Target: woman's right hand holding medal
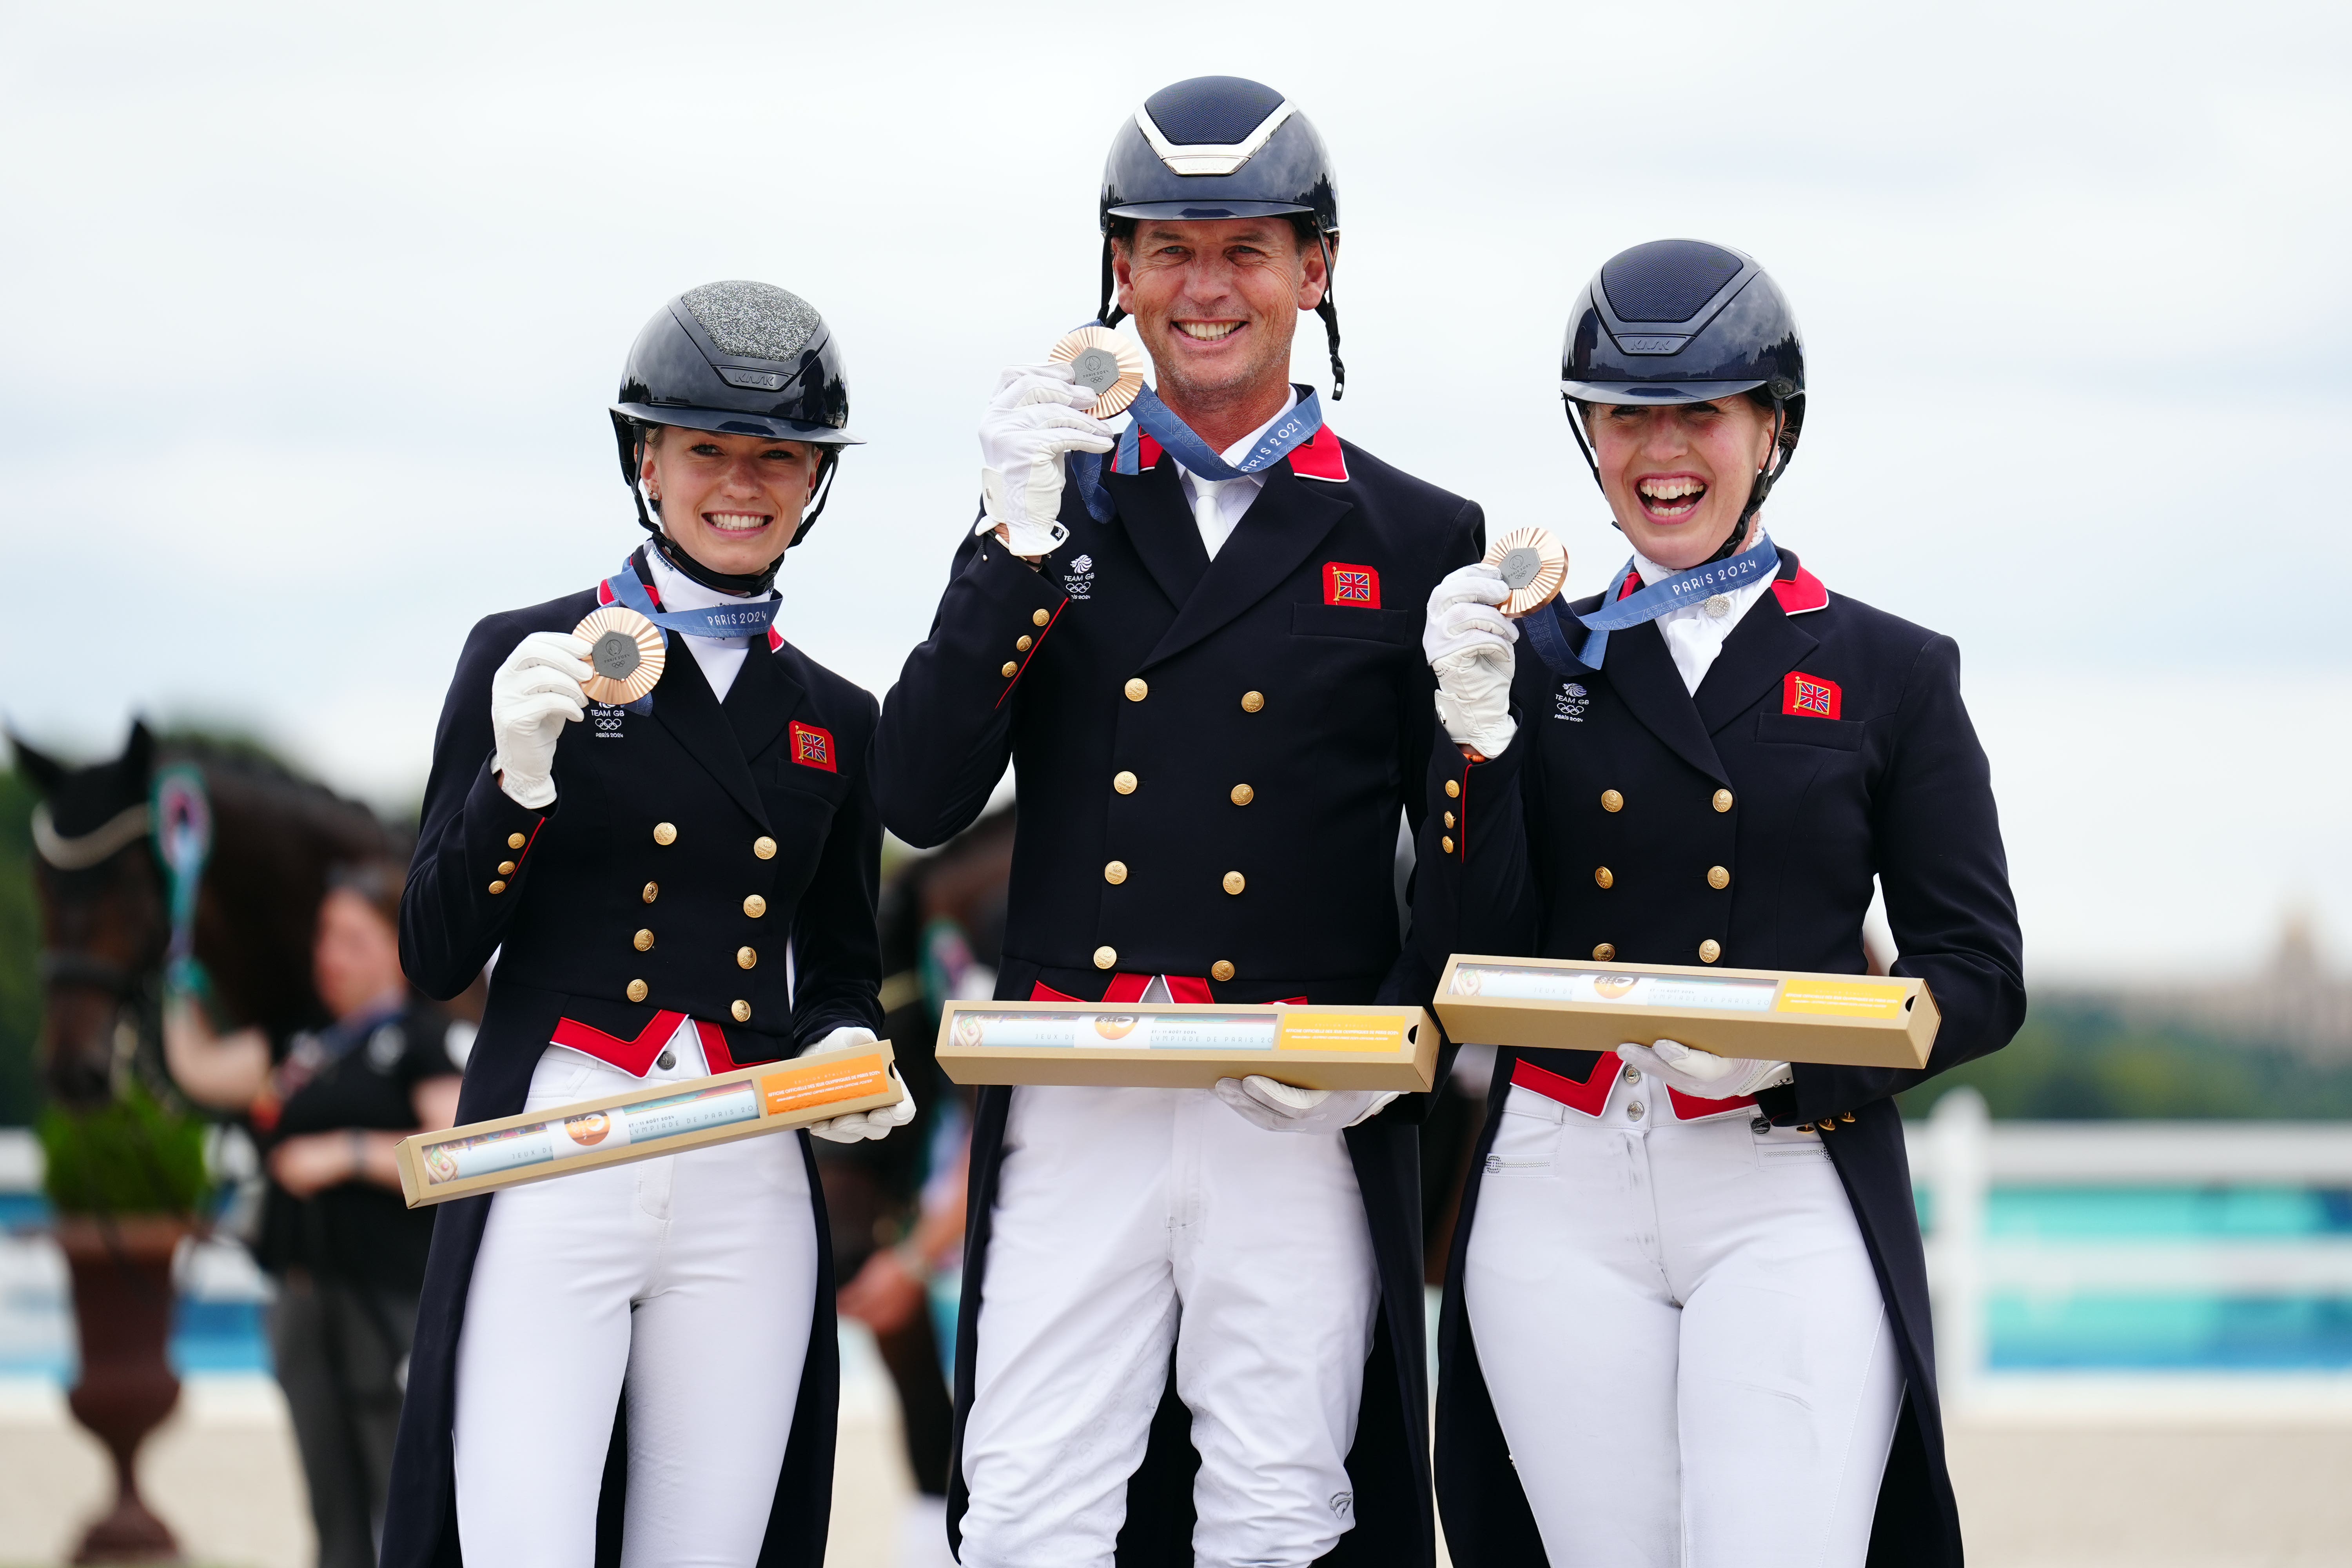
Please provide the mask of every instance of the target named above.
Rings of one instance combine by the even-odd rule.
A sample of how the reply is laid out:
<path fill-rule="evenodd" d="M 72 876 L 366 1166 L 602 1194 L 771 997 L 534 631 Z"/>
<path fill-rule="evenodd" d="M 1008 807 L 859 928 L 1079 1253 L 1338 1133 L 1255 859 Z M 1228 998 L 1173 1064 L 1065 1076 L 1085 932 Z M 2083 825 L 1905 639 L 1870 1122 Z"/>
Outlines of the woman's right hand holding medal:
<path fill-rule="evenodd" d="M 1437 679 L 1436 710 L 1450 738 L 1475 762 L 1499 755 L 1509 744 L 1517 729 L 1509 712 L 1509 695 L 1518 629 L 1498 608 L 1513 591 L 1496 566 L 1482 562 L 1462 566 L 1439 582 L 1430 596 L 1423 635 L 1424 653 Z"/>
<path fill-rule="evenodd" d="M 525 637 L 493 676 L 490 702 L 494 745 L 492 765 L 504 793 L 523 806 L 539 811 L 552 804 L 556 794 L 551 778 L 552 761 L 563 724 L 582 719 L 587 701 L 582 684 L 594 673 L 588 642 L 568 633 L 542 630 Z"/>

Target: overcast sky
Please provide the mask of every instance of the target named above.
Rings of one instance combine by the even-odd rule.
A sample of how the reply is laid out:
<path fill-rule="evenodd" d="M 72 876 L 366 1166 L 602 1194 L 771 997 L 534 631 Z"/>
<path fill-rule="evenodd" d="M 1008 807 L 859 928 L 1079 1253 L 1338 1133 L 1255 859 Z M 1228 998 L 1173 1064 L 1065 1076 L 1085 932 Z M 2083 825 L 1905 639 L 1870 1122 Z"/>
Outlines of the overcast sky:
<path fill-rule="evenodd" d="M 0 445 L 15 602 L 0 621 L 0 711 L 28 738 L 85 755 L 112 750 L 133 712 L 253 729 L 338 785 L 393 806 L 413 804 L 456 650 L 479 616 L 587 585 L 637 537 L 604 413 L 631 337 L 670 295 L 723 277 L 774 281 L 814 301 L 845 346 L 860 435 L 821 527 L 782 574 L 788 636 L 878 694 L 925 627 L 976 489 L 975 415 L 1002 364 L 1033 357 L 1094 308 L 1097 180 L 1111 132 L 1159 85 L 1209 72 L 1267 80 L 1309 113 L 1336 156 L 1347 241 L 1338 280 L 1350 387 L 1330 421 L 1351 439 L 1486 506 L 1493 530 L 1538 521 L 1561 532 L 1586 592 L 1625 553 L 1562 426 L 1558 344 L 1573 294 L 1610 253 L 1652 237 L 1695 235 L 1751 251 L 1778 277 L 1806 329 L 1812 393 L 1805 447 L 1766 516 L 1828 584 L 1958 637 L 2000 795 L 2033 973 L 2045 979 L 2225 973 L 2259 959 L 2290 902 L 2313 909 L 2330 951 L 2352 955 L 2351 662 L 2341 636 L 2352 353 L 2352 8 L 2340 4 L 1701 5 L 1034 7 L 749 5 L 0 6 Z M 1327 381 L 1317 322 L 1306 319 L 1297 378 Z"/>

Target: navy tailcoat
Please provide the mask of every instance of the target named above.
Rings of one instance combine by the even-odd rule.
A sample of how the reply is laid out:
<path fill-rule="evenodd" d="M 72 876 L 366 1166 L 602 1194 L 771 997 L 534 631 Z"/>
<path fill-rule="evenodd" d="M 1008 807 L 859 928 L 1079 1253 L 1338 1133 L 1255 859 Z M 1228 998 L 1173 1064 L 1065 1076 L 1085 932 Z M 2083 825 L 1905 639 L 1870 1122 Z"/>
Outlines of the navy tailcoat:
<path fill-rule="evenodd" d="M 1104 476 L 1116 515 L 1097 523 L 1069 488 L 1060 517 L 1071 536 L 1034 571 L 992 539 L 964 542 L 933 626 L 885 701 L 875 758 L 884 822 L 918 847 L 941 843 L 979 816 L 1008 763 L 1016 770 L 1021 802 L 998 996 L 1103 998 L 1115 973 L 1198 977 L 1213 1001 L 1361 1002 L 1405 995 L 1393 879 L 1401 815 L 1418 819 L 1430 744 L 1433 683 L 1419 647 L 1426 598 L 1439 578 L 1483 552 L 1480 509 L 1391 468 L 1327 429 L 1280 464 L 1213 562 L 1202 544 L 1173 462 L 1145 443 L 1142 473 Z M 1408 1097 L 1347 1136 L 1372 1237 L 1384 1304 L 1349 1465 L 1358 1515 L 1331 1560 L 1417 1565 L 1432 1561 L 1416 1123 L 1423 1097 Z M 976 1336 L 1009 1089 L 982 1090 L 973 1143 L 950 1500 L 950 1531 L 963 1512 L 961 1437 L 973 1395 Z M 1121 1563 L 1191 1563 L 1191 1444 L 1171 1401 L 1130 1489 Z"/>
<path fill-rule="evenodd" d="M 1441 737 L 1432 755 L 1415 911 L 1416 958 L 1433 976 L 1454 952 L 1831 973 L 1865 972 L 1862 928 L 1877 878 L 1899 954 L 1893 972 L 1927 980 L 1942 1016 L 1926 1070 L 1797 1065 L 1793 1083 L 1757 1097 L 1775 1123 L 1818 1125 L 1854 1210 L 1896 1332 L 1908 1390 L 1879 1501 L 1870 1563 L 1959 1566 L 1961 1547 L 1937 1396 L 1926 1266 L 1895 1093 L 2008 1043 L 2024 1016 L 2021 939 L 1985 756 L 1960 698 L 1958 652 L 1953 641 L 1823 588 L 1784 548 L 1778 579 L 1737 625 L 1695 694 L 1687 692 L 1654 622 L 1611 634 L 1601 671 L 1557 674 L 1520 638 L 1512 695 L 1518 731 L 1503 755 L 1473 766 Z M 1487 1121 L 1465 1192 L 1441 1320 L 1436 1461 L 1439 1502 L 1454 1561 L 1497 1568 L 1543 1564 L 1547 1560 L 1486 1390 L 1507 1368 L 1482 1367 L 1461 1294 L 1462 1263 L 1475 1218 L 1479 1176 L 1519 1058 L 1580 1083 L 1617 1064 L 1586 1050 L 1499 1051 Z M 1795 1520 L 1759 1521 L 1759 1529 L 1803 1529 Z"/>
<path fill-rule="evenodd" d="M 401 922 L 402 961 L 413 983 L 436 998 L 456 995 L 499 953 L 457 1111 L 461 1123 L 519 1113 L 538 1060 L 564 1019 L 568 1040 L 605 1038 L 615 1059 L 658 1050 L 682 1013 L 719 1027 L 734 1066 L 790 1057 L 839 1026 L 882 1028 L 876 919 L 880 829 L 867 768 L 877 708 L 872 697 L 779 639 L 756 639 L 722 704 L 676 636 L 648 714 L 599 706 L 563 731 L 552 769 L 558 799 L 542 812 L 517 805 L 491 775 L 490 679 L 527 633 L 571 629 L 599 603 L 591 590 L 483 619 L 468 637 L 443 710 Z M 390 1568 L 459 1563 L 450 1440 L 456 1355 L 474 1260 L 495 1194 L 439 1206 L 395 1454 L 382 1560 Z M 759 1568 L 821 1568 L 829 1515 L 838 1385 L 831 1255 L 821 1196 L 815 1202 L 820 1275 L 807 1359 Z M 618 1422 L 600 1511 L 599 1563 L 616 1562 L 626 1472 Z M 822 1193 L 803 1132 L 812 1194 Z M 648 951 L 634 941 L 640 929 L 657 933 Z"/>

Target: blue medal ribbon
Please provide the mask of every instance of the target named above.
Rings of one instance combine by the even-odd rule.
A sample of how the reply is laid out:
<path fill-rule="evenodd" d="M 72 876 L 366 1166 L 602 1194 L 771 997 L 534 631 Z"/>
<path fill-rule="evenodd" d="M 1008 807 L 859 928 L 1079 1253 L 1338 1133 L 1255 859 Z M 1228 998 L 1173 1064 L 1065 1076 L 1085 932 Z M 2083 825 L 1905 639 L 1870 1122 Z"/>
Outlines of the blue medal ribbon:
<path fill-rule="evenodd" d="M 1212 449 L 1147 384 L 1128 410 L 1132 416 L 1111 457 L 1111 471 L 1128 476 L 1141 472 L 1140 437 L 1149 434 L 1186 469 L 1201 479 L 1220 482 L 1263 471 L 1312 440 L 1324 425 L 1318 395 L 1311 388 L 1283 416 L 1276 421 L 1237 466 Z M 1075 451 L 1067 456 L 1068 472 L 1089 515 L 1098 523 L 1108 523 L 1116 510 L 1101 480 L 1103 455 Z"/>
<path fill-rule="evenodd" d="M 1726 559 L 1671 574 L 1624 597 L 1616 597 L 1635 570 L 1631 559 L 1611 581 L 1601 605 L 1589 615 L 1574 616 L 1560 600 L 1526 617 L 1520 625 L 1544 662 L 1564 678 L 1601 668 L 1609 634 L 1656 619 L 1676 609 L 1775 575 L 1780 561 L 1768 535 L 1750 550 Z M 1580 650 L 1572 648 L 1566 623 L 1573 620 L 1586 629 Z"/>
<path fill-rule="evenodd" d="M 695 609 L 671 611 L 659 608 L 636 573 L 634 552 L 620 570 L 602 584 L 613 602 L 637 612 L 667 634 L 673 633 L 719 639 L 761 637 L 768 633 L 780 609 L 781 593 L 772 590 L 767 597 Z M 651 712 L 653 700 L 652 693 L 623 706 L 631 712 Z"/>

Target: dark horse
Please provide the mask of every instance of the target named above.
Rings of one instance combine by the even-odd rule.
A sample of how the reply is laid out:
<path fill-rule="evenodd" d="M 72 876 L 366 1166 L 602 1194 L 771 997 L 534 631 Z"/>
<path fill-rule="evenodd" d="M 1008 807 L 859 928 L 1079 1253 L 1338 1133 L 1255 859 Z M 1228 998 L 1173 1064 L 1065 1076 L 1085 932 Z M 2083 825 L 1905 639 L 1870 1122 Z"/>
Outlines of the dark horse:
<path fill-rule="evenodd" d="M 201 744 L 160 746 L 143 723 L 134 723 L 125 752 L 110 761 L 72 769 L 12 738 L 18 764 L 43 797 L 35 816 L 36 879 L 44 927 L 40 968 L 45 1004 L 38 1054 L 48 1091 L 68 1107 L 111 1100 L 131 1075 L 164 1089 L 160 1048 L 163 978 L 172 928 L 166 879 L 156 852 L 150 795 L 158 768 L 179 763 L 197 769 L 210 806 L 211 843 L 194 911 L 194 955 L 212 978 L 215 1018 L 224 1026 L 258 1026 L 274 1039 L 326 1020 L 310 979 L 312 931 L 330 868 L 339 862 L 389 858 L 404 863 L 407 847 L 368 810 L 260 760 Z"/>

